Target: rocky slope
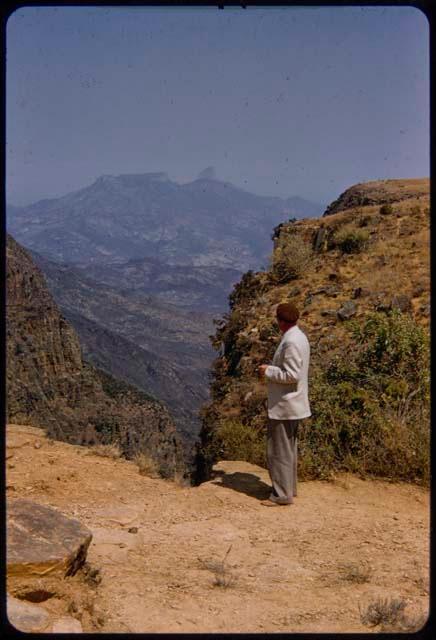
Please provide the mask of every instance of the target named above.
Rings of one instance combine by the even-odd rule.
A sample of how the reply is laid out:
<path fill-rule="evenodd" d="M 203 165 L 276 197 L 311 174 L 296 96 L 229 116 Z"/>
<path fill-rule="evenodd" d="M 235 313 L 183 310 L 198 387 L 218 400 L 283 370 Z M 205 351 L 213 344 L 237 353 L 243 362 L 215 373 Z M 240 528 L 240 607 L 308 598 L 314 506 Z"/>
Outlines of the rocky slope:
<path fill-rule="evenodd" d="M 187 447 L 191 447 L 200 428 L 199 409 L 208 397 L 207 375 L 213 358 L 213 351 L 208 337 L 213 331 L 213 315 L 210 311 L 194 313 L 161 303 L 155 298 L 123 288 L 121 282 L 108 285 L 97 282 L 77 268 L 47 260 L 35 252 L 31 252 L 33 259 L 43 272 L 49 289 L 61 311 L 77 332 L 86 360 L 116 377 L 132 384 L 165 402 L 171 411 L 178 429 L 182 434 Z"/>
<path fill-rule="evenodd" d="M 208 178 L 201 178 L 183 185 L 170 181 L 162 172 L 136 175 L 103 176 L 87 187 L 59 198 L 41 201 L 26 207 L 10 209 L 8 213 L 8 231 L 25 246 L 57 261 L 84 264 L 100 263 L 116 264 L 133 259 L 153 258 L 170 265 L 187 265 L 232 268 L 240 271 L 259 266 L 269 253 L 269 235 L 272 227 L 287 216 L 320 214 L 320 207 L 299 198 L 295 201 L 253 195 L 228 183 Z"/>
<path fill-rule="evenodd" d="M 271 269 L 263 272 L 247 273 L 232 293 L 230 313 L 223 318 L 215 336 L 214 343 L 220 355 L 215 361 L 212 388 L 212 401 L 203 411 L 202 450 L 199 461 L 200 480 L 207 478 L 213 463 L 221 455 L 216 446 L 216 435 L 224 423 L 232 424 L 233 434 L 238 423 L 258 430 L 260 435 L 265 419 L 266 388 L 257 378 L 257 366 L 270 360 L 279 340 L 279 333 L 274 321 L 275 305 L 286 300 L 294 300 L 301 311 L 300 326 L 308 335 L 311 346 L 311 374 L 324 368 L 337 357 L 341 363 L 350 359 L 350 331 L 347 320 L 353 319 L 361 327 L 370 312 L 384 313 L 396 308 L 424 329 L 428 329 L 430 312 L 429 207 L 429 179 L 372 182 L 352 187 L 328 208 L 325 216 L 282 224 L 275 228 L 274 249 Z M 310 438 L 310 423 L 305 434 Z M 247 431 L 246 439 L 254 446 Z"/>
<path fill-rule="evenodd" d="M 42 631 L 67 629 L 95 633 L 359 633 L 382 632 L 383 615 L 372 628 L 360 619 L 377 602 L 394 599 L 405 607 L 406 631 L 422 627 L 429 612 L 429 493 L 417 486 L 360 479 L 352 475 L 342 475 L 329 482 L 313 481 L 300 483 L 298 500 L 289 508 L 268 509 L 259 503 L 269 492 L 266 470 L 240 461 L 218 463 L 211 481 L 195 488 L 139 474 L 134 462 L 98 457 L 91 449 L 49 440 L 41 429 L 9 424 L 7 431 L 7 504 L 20 497 L 56 509 L 86 526 L 93 533 L 85 568 L 73 576 L 55 580 L 50 573 L 27 578 L 8 575 L 7 592 L 39 612 L 35 619 Z"/>
<path fill-rule="evenodd" d="M 229 293 L 232 287 L 241 278 L 242 272 L 232 268 L 209 266 L 173 265 L 164 263 L 155 259 L 144 258 L 111 265 L 104 264 L 76 265 L 76 271 L 92 278 L 100 283 L 113 287 L 130 294 L 134 293 L 150 296 L 158 303 L 179 307 L 181 311 L 185 310 L 195 312 L 195 317 L 203 315 L 207 312 L 221 312 L 226 306 Z M 173 312 L 178 315 L 177 307 Z"/>
<path fill-rule="evenodd" d="M 12 237 L 7 237 L 7 418 L 43 427 L 51 437 L 74 443 L 116 443 L 127 458 L 143 451 L 152 457 L 169 476 L 182 466 L 182 449 L 174 424 L 166 408 L 153 398 L 135 388 L 121 382 L 83 361 L 80 344 L 76 333 L 58 310 L 47 288 L 42 274 L 32 261 L 29 255 Z"/>

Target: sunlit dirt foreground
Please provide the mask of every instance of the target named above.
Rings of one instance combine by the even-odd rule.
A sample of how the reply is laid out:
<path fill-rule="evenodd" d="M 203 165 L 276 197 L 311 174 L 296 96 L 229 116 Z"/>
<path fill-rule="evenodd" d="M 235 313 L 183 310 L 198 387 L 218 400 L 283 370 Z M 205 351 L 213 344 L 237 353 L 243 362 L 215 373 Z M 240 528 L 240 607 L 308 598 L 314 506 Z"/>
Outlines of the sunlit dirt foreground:
<path fill-rule="evenodd" d="M 241 461 L 221 462 L 215 467 L 215 479 L 198 487 L 187 487 L 170 481 L 142 476 L 133 462 L 99 456 L 90 449 L 48 440 L 41 429 L 9 424 L 7 435 L 7 499 L 24 498 L 52 507 L 87 526 L 93 534 L 85 566 L 72 577 L 57 579 L 45 575 L 33 580 L 8 577 L 8 593 L 25 599 L 32 593 L 46 593 L 45 600 L 32 604 L 48 613 L 45 631 L 59 629 L 60 619 L 78 620 L 84 632 L 378 632 L 399 612 L 402 623 L 410 628 L 420 620 L 422 625 L 428 612 L 429 530 L 429 491 L 413 485 L 361 479 L 351 475 L 341 475 L 331 482 L 300 482 L 298 496 L 291 507 L 266 508 L 260 502 L 269 495 L 267 470 Z"/>

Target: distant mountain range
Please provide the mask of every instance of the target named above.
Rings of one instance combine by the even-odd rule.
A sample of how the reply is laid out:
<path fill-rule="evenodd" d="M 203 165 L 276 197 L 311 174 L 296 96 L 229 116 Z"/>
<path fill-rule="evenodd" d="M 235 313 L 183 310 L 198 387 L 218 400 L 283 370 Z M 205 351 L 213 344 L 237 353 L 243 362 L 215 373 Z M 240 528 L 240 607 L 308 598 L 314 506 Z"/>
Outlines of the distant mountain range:
<path fill-rule="evenodd" d="M 270 254 L 271 246 L 270 237 L 273 227 L 291 216 L 299 218 L 322 215 L 323 207 L 298 197 L 283 198 L 254 195 L 229 183 L 204 176 L 186 184 L 179 184 L 168 179 L 164 172 L 100 177 L 91 185 L 58 198 L 43 200 L 25 207 L 8 206 L 7 230 L 25 246 L 57 261 L 78 264 L 119 264 L 133 259 L 140 260 L 150 258 L 169 265 L 207 266 L 232 268 L 241 272 L 260 267 Z"/>

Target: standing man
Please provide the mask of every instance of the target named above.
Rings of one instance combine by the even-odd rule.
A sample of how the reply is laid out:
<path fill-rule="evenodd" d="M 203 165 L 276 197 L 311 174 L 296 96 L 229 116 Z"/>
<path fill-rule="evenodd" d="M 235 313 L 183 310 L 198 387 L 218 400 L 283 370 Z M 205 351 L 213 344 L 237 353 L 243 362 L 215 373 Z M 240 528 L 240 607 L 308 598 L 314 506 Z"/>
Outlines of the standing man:
<path fill-rule="evenodd" d="M 297 494 L 297 433 L 299 421 L 311 415 L 308 397 L 308 373 L 310 354 L 310 346 L 306 336 L 297 325 L 299 311 L 293 303 L 283 303 L 278 305 L 276 315 L 279 328 L 282 333 L 282 339 L 275 352 L 271 365 L 262 364 L 259 368 L 259 375 L 266 380 L 268 388 L 267 464 L 272 483 L 272 492 L 268 500 L 261 502 L 266 506 L 288 505 L 293 503 L 293 499 Z"/>

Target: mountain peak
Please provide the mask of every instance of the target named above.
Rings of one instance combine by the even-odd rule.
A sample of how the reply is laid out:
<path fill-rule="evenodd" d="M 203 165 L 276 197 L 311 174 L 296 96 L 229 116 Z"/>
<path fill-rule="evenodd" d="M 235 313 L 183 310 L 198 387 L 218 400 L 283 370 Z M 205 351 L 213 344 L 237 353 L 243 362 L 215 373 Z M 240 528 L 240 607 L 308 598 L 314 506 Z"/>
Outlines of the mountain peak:
<path fill-rule="evenodd" d="M 201 179 L 216 180 L 216 172 L 214 167 L 212 166 L 208 166 L 208 167 L 201 171 L 198 176 L 198 179 Z"/>
<path fill-rule="evenodd" d="M 104 174 L 97 179 L 94 184 L 109 184 L 119 182 L 125 183 L 142 181 L 166 182 L 170 180 L 166 172 L 149 172 L 147 173 L 143 173 L 121 174 L 117 176 L 106 174 Z"/>

